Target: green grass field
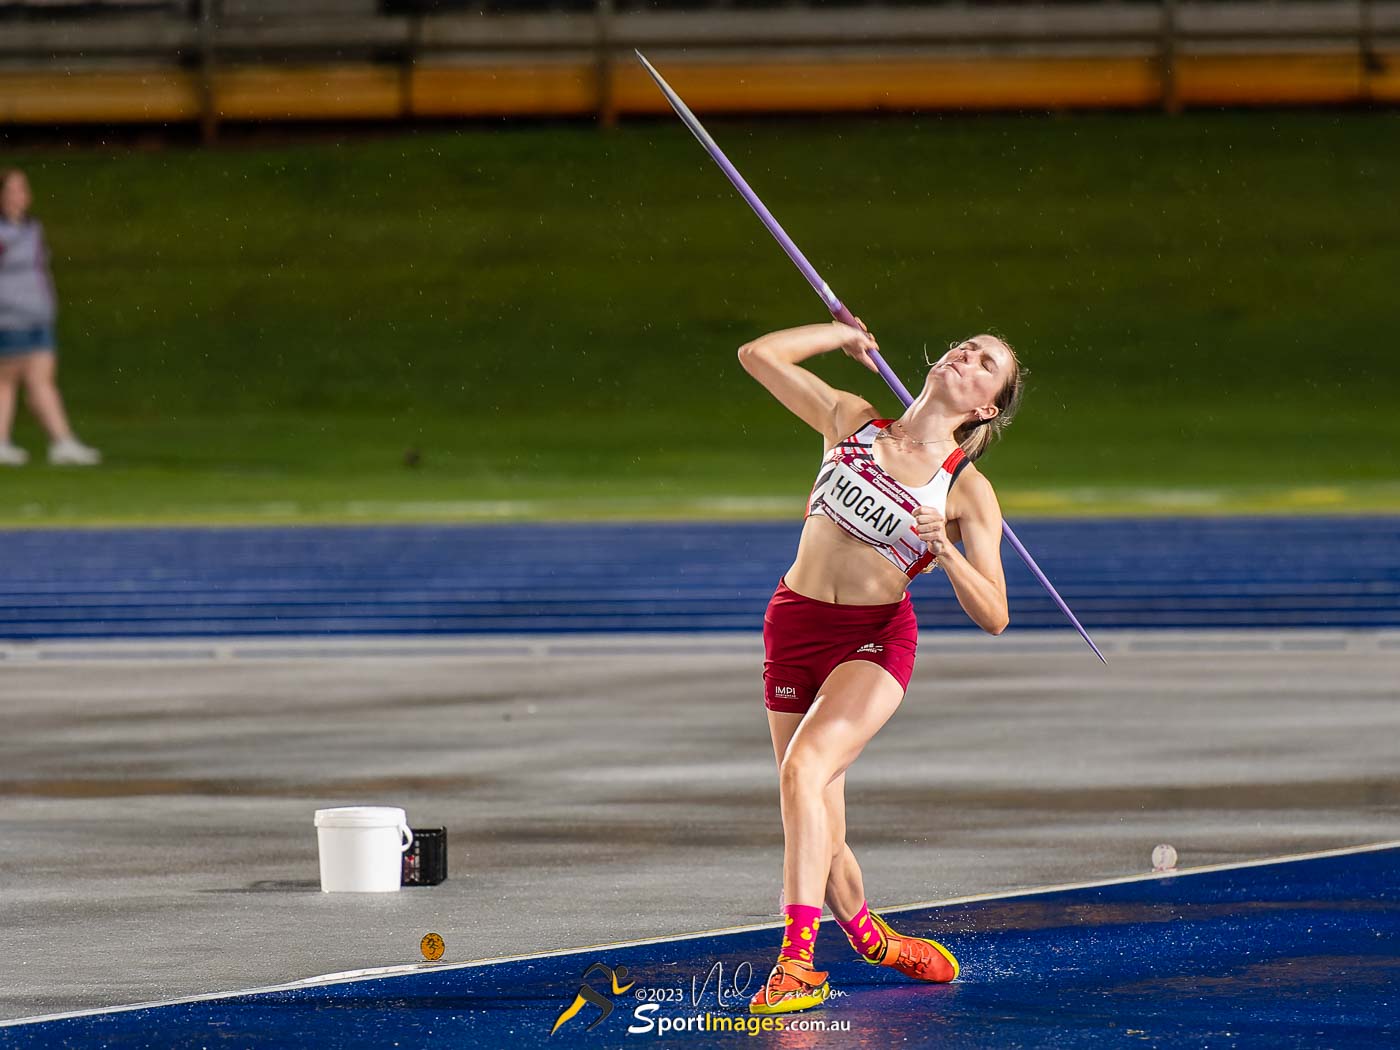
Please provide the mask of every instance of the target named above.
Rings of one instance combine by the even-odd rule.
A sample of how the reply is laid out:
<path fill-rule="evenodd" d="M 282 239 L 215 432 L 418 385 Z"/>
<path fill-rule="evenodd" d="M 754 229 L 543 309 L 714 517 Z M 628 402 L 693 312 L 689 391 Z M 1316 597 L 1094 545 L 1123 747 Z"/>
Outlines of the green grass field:
<path fill-rule="evenodd" d="M 80 433 L 108 455 L 96 472 L 30 466 L 1 473 L 0 523 L 785 515 L 800 510 L 821 447 L 738 368 L 734 348 L 765 330 L 824 319 L 821 304 L 683 128 L 663 120 L 602 134 L 587 128 L 530 126 L 271 147 L 129 151 L 34 149 L 2 157 L 29 170 L 52 247 L 60 297 L 61 382 Z M 1400 358 L 1394 345 L 1400 317 L 1400 115 L 1389 113 L 1226 114 L 715 122 L 712 131 L 833 287 L 874 329 L 890 362 L 912 387 L 922 380 L 922 349 L 992 327 L 1016 344 L 1033 375 L 1022 417 L 982 464 L 1012 513 L 1400 509 Z M 895 408 L 878 379 L 840 358 L 819 364 L 827 378 Z M 15 435 L 34 452 L 43 443 L 27 417 Z"/>

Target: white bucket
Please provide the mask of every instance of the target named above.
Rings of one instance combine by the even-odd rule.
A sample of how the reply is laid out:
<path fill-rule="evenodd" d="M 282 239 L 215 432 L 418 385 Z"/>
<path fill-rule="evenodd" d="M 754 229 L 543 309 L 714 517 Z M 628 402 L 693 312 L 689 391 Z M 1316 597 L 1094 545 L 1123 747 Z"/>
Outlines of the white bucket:
<path fill-rule="evenodd" d="M 315 824 L 317 828 L 322 892 L 397 892 L 401 886 L 402 854 L 412 843 L 412 833 L 407 825 L 405 810 L 393 807 L 342 807 L 315 811 Z"/>

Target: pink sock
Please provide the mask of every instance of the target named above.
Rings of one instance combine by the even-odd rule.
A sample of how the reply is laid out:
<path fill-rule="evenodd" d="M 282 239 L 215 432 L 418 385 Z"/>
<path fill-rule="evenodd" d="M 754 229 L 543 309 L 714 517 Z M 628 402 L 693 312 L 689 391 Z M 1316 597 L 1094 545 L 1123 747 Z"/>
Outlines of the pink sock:
<path fill-rule="evenodd" d="M 815 941 L 820 921 L 821 908 L 803 904 L 789 904 L 784 907 L 785 919 L 784 937 L 778 960 L 793 959 L 809 967 L 813 966 Z"/>
<path fill-rule="evenodd" d="M 837 923 L 845 933 L 854 949 L 868 959 L 878 959 L 883 951 L 886 941 L 884 933 L 872 920 L 869 913 L 868 902 L 864 902 L 859 912 L 848 923 L 837 918 Z"/>

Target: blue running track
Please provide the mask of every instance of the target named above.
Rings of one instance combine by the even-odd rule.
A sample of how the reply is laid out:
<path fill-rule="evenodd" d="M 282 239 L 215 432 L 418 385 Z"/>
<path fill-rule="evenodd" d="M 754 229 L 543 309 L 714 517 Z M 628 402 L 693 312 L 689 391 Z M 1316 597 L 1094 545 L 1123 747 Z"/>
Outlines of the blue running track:
<path fill-rule="evenodd" d="M 0 1046 L 38 1050 L 66 1047 L 407 1047 L 464 1048 L 761 1047 L 1073 1048 L 1143 1046 L 1343 1049 L 1400 1045 L 1400 848 L 1390 848 L 916 909 L 889 915 L 897 929 L 937 937 L 961 958 L 963 974 L 954 985 L 923 985 L 857 960 L 833 924 L 820 935 L 818 961 L 830 968 L 834 999 L 799 1017 L 849 1028 L 745 1035 L 716 1025 L 747 1024 L 746 997 L 733 988 L 752 972 L 752 993 L 776 950 L 776 928 L 748 929 L 493 963 L 418 968 L 399 975 L 0 1027 Z M 585 970 L 602 963 L 633 987 L 613 995 L 606 974 L 595 970 L 586 982 L 611 1009 L 586 1004 L 551 1037 L 550 1029 L 579 993 Z M 708 1015 L 712 1028 L 673 1029 Z M 710 973 L 722 964 L 724 999 Z"/>
<path fill-rule="evenodd" d="M 798 522 L 769 523 L 22 530 L 0 531 L 0 640 L 148 637 L 442 634 L 509 632 L 759 630 L 765 602 L 796 549 Z M 1090 630 L 1111 628 L 1400 627 L 1400 519 L 1392 517 L 1031 520 L 1016 523 L 1019 534 Z M 1061 615 L 1010 551 L 1005 553 L 1014 629 L 1065 626 Z M 944 578 L 932 573 L 913 585 L 921 625 L 926 628 L 969 627 Z"/>

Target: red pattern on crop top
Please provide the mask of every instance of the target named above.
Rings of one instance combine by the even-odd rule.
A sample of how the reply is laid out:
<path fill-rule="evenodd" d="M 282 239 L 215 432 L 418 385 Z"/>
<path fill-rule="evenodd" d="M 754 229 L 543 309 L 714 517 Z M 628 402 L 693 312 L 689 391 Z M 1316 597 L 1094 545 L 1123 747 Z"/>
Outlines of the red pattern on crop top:
<path fill-rule="evenodd" d="M 839 519 L 823 501 L 814 501 L 817 489 L 825 482 L 830 468 L 843 459 L 849 462 L 863 461 L 871 464 L 888 478 L 890 482 L 907 493 L 913 503 L 937 508 L 941 512 L 946 512 L 946 498 L 956 477 L 970 462 L 960 447 L 951 452 L 927 485 L 912 489 L 897 482 L 880 468 L 873 455 L 873 442 L 881 431 L 893 423 L 892 419 L 875 419 L 867 423 L 831 449 L 824 457 L 803 518 L 819 513 L 840 524 Z M 856 534 L 851 534 L 872 546 L 911 579 L 934 563 L 935 556 L 926 543 L 912 529 L 889 544 L 875 544 Z"/>

